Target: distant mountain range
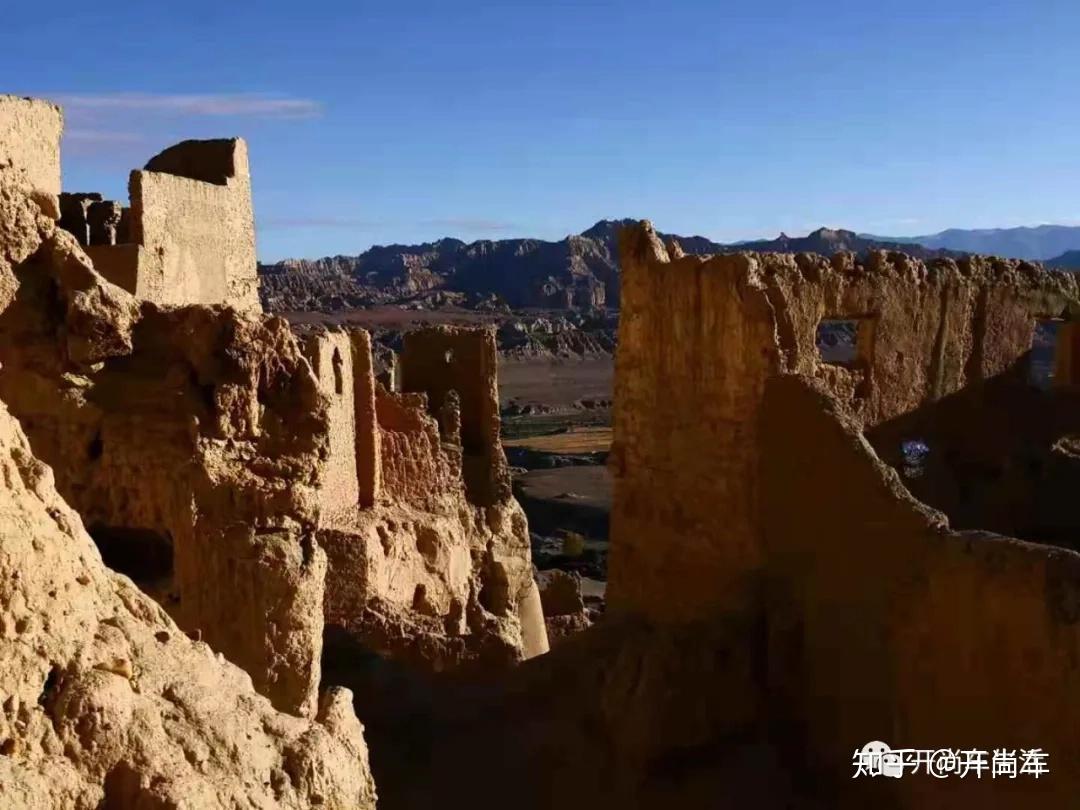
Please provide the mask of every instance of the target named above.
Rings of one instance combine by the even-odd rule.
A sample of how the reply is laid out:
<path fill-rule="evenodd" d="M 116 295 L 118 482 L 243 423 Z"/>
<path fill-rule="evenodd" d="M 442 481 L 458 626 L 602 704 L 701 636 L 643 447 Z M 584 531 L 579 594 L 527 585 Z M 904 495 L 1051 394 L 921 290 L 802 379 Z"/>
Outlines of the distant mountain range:
<path fill-rule="evenodd" d="M 602 220 L 585 231 L 555 242 L 530 239 L 485 240 L 469 243 L 449 238 L 417 245 L 376 246 L 356 256 L 338 256 L 312 260 L 292 259 L 259 267 L 264 308 L 278 312 L 314 310 L 331 312 L 376 304 L 409 302 L 419 307 L 451 303 L 469 306 L 509 306 L 515 308 L 582 309 L 619 306 L 619 272 L 616 243 L 619 229 L 634 220 Z M 926 259 L 950 254 L 948 250 L 861 236 L 851 231 L 822 228 L 802 238 L 782 234 L 776 239 L 724 245 L 699 236 L 660 235 L 665 239 L 675 239 L 685 252 L 695 254 L 744 252 L 813 252 L 829 255 L 839 251 L 865 252 L 876 249 L 901 250 Z"/>
<path fill-rule="evenodd" d="M 976 229 L 972 230 L 950 229 L 929 235 L 912 237 L 884 237 L 869 235 L 860 235 L 871 240 L 920 245 L 929 248 L 1041 261 L 1055 260 L 1067 251 L 1080 250 L 1080 226 L 1040 225 L 1041 226 L 997 229 Z"/>

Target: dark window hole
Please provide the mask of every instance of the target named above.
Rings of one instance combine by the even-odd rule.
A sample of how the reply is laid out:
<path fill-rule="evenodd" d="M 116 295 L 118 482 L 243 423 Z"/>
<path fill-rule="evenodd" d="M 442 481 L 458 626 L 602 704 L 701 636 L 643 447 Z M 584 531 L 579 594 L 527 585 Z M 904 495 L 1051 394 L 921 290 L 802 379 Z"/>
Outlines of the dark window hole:
<path fill-rule="evenodd" d="M 173 571 L 173 544 L 171 535 L 148 529 L 104 526 L 98 523 L 90 527 L 89 533 L 97 545 L 105 564 L 113 570 L 123 574 L 140 583 L 146 583 L 169 577 Z"/>

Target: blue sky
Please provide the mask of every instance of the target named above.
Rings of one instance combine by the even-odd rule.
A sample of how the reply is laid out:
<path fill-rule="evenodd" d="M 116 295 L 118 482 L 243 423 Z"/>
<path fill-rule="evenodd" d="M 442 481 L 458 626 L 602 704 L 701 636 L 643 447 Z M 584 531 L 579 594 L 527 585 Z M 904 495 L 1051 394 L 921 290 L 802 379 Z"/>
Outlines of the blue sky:
<path fill-rule="evenodd" d="M 222 2 L 78 4 L 61 1 L 46 4 L 16 3 L 6 10 L 0 91 L 59 99 L 67 105 L 64 188 L 126 199 L 126 174 L 169 143 L 185 138 L 242 135 L 249 141 L 261 259 L 359 252 L 372 244 L 421 241 L 449 234 L 467 239 L 525 236 L 560 238 L 605 217 L 648 217 L 664 230 L 728 240 L 805 232 L 820 225 L 904 236 L 947 228 L 1080 223 L 1080 4 L 1072 0 L 880 0 L 801 2 L 638 2 L 514 2 Z"/>

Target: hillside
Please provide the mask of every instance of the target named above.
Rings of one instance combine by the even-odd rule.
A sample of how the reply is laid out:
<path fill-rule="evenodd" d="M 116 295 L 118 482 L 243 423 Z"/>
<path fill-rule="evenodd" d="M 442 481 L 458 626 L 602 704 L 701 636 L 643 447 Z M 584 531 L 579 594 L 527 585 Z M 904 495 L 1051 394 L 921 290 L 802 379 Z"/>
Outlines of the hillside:
<path fill-rule="evenodd" d="M 1069 250 L 1060 255 L 1046 261 L 1045 266 L 1049 268 L 1074 271 L 1080 271 L 1080 250 Z"/>

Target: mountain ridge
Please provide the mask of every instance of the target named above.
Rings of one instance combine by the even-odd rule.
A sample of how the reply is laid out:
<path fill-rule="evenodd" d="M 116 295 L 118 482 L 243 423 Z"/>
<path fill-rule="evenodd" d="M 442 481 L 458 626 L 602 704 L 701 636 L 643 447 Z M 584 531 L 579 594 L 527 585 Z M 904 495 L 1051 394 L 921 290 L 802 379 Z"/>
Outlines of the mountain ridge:
<path fill-rule="evenodd" d="M 968 253 L 974 253 L 1038 261 L 1052 260 L 1066 251 L 1080 249 L 1080 226 L 1041 224 L 1043 225 L 1005 228 L 967 229 L 951 228 L 932 234 L 909 237 L 897 237 L 860 234 L 863 238 L 904 244 L 918 244 L 931 249 L 945 249 Z"/>
<path fill-rule="evenodd" d="M 449 237 L 414 245 L 377 245 L 358 255 L 286 260 L 258 266 L 264 308 L 280 312 L 308 310 L 329 311 L 404 301 L 442 303 L 487 303 L 515 308 L 588 309 L 619 306 L 619 271 L 616 246 L 619 229 L 634 219 L 602 220 L 581 232 L 557 241 L 524 238 L 467 242 Z M 820 228 L 804 237 L 781 235 L 775 239 L 725 244 L 702 237 L 659 233 L 663 240 L 675 240 L 686 254 L 732 253 L 745 251 L 835 254 L 840 251 L 903 250 L 924 259 L 950 255 L 948 251 L 895 242 L 868 239 L 843 229 Z"/>

